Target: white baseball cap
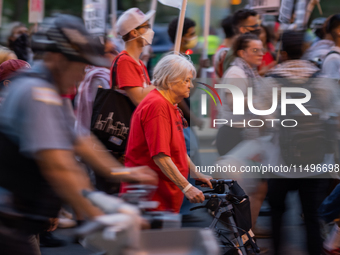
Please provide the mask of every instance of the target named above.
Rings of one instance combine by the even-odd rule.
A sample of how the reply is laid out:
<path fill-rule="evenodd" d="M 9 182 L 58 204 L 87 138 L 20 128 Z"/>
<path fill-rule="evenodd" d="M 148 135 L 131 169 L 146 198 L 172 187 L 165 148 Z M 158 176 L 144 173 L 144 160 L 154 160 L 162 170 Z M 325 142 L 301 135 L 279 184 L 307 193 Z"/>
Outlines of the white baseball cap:
<path fill-rule="evenodd" d="M 131 8 L 124 12 L 119 18 L 116 24 L 117 31 L 119 35 L 123 36 L 125 35 L 142 24 L 147 21 L 154 15 L 155 15 L 155 10 L 151 10 L 145 14 L 139 9 L 137 8 Z"/>

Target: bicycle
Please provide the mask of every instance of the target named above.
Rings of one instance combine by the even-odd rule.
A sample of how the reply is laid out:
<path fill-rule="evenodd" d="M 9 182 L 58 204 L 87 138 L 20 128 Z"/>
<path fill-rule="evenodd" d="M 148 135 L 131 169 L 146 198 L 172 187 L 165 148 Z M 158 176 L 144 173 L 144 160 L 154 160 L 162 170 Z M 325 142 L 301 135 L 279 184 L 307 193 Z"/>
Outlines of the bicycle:
<path fill-rule="evenodd" d="M 242 188 L 238 185 L 236 181 L 230 179 L 222 180 L 210 179 L 213 186 L 213 190 L 205 190 L 204 193 L 212 193 L 208 195 L 205 195 L 205 199 L 209 201 L 204 205 L 191 208 L 191 210 L 206 208 L 210 210 L 214 218 L 209 227 L 212 231 L 213 229 L 221 243 L 221 247 L 224 255 L 234 255 L 238 254 L 242 255 L 259 254 L 260 250 L 255 241 L 253 232 L 251 230 L 251 222 L 250 205 L 248 197 L 244 192 Z M 227 237 L 225 233 L 227 229 L 221 229 L 216 226 L 219 222 L 227 226 L 233 235 L 233 239 Z M 195 185 L 201 185 L 201 181 L 196 181 Z"/>

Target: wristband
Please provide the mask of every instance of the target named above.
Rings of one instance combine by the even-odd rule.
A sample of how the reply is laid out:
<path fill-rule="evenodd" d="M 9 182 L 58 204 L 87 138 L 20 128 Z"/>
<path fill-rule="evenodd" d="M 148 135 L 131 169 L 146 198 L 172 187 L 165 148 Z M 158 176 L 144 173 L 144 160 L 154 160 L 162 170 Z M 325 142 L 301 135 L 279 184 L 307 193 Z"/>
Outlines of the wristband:
<path fill-rule="evenodd" d="M 189 183 L 182 191 L 184 194 L 192 187 L 192 184 Z"/>

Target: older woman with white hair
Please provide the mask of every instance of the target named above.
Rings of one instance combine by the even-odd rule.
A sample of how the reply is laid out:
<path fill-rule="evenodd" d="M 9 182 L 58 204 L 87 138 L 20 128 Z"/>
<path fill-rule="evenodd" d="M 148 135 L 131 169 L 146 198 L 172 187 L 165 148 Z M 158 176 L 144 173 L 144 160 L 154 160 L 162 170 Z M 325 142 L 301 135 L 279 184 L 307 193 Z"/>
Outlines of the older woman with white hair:
<path fill-rule="evenodd" d="M 183 128 L 187 125 L 182 113 L 177 104 L 189 96 L 192 86 L 192 80 L 196 75 L 196 71 L 191 61 L 181 55 L 169 54 L 160 60 L 154 69 L 153 84 L 157 87 L 149 93 L 138 106 L 135 111 L 131 121 L 131 128 L 127 148 L 125 166 L 140 166 L 147 165 L 157 173 L 159 178 L 159 185 L 152 200 L 159 202 L 158 210 L 179 212 L 185 194 L 191 203 L 200 203 L 204 201 L 204 195 L 200 190 L 190 184 L 187 180 L 189 169 L 195 172 L 195 166 L 192 162 L 187 154 L 183 132 Z M 196 172 L 194 178 L 206 183 L 203 185 L 211 187 L 210 177 Z"/>

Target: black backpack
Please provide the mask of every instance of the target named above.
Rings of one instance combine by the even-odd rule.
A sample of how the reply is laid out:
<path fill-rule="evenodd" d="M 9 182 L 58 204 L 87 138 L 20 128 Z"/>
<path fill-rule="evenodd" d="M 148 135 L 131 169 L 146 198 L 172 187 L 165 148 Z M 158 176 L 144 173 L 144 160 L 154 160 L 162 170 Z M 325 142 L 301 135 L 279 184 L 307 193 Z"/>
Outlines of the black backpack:
<path fill-rule="evenodd" d="M 326 130 L 326 121 L 321 119 L 321 105 L 316 95 L 314 90 L 310 85 L 311 79 L 317 77 L 319 72 L 316 72 L 306 83 L 297 85 L 291 82 L 287 79 L 277 75 L 270 76 L 274 78 L 280 78 L 279 82 L 285 87 L 300 87 L 308 89 L 311 93 L 311 99 L 303 106 L 313 115 L 309 116 L 305 115 L 298 109 L 296 105 L 287 104 L 286 111 L 286 115 L 280 117 L 280 122 L 284 119 L 291 119 L 296 120 L 298 124 L 294 127 L 285 127 L 280 124 L 279 138 L 281 153 L 281 155 L 287 165 L 305 166 L 309 164 L 318 164 L 322 163 L 325 155 L 328 150 L 328 142 Z M 302 96 L 297 93 L 292 93 L 291 98 L 299 98 Z M 287 126 L 292 124 L 290 123 L 287 122 Z"/>
<path fill-rule="evenodd" d="M 109 89 L 98 88 L 97 94 L 94 102 L 91 123 L 91 131 L 106 147 L 118 159 L 123 159 L 127 145 L 127 141 L 130 129 L 130 123 L 132 115 L 136 107 L 129 98 L 116 90 L 116 78 L 117 64 L 119 59 L 123 54 L 116 58 L 111 68 L 111 88 Z"/>

